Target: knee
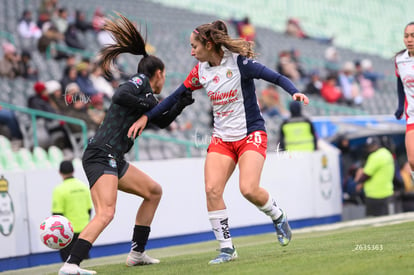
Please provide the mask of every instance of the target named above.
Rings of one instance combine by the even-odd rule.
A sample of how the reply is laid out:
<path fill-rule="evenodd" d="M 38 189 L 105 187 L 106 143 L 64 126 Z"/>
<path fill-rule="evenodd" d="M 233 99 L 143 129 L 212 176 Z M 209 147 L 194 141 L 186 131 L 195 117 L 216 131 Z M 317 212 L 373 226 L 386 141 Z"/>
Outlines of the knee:
<path fill-rule="evenodd" d="M 206 196 L 209 200 L 218 198 L 222 196 L 222 191 L 221 193 L 220 189 L 215 186 L 210 184 L 206 184 L 205 189 Z"/>
<path fill-rule="evenodd" d="M 113 220 L 115 213 L 115 208 L 110 207 L 110 208 L 105 209 L 100 211 L 97 211 L 96 216 L 101 222 L 105 227 Z"/>
<path fill-rule="evenodd" d="M 243 196 L 244 197 L 248 200 L 251 201 L 255 196 L 257 189 L 251 186 L 247 185 L 243 185 L 241 186 L 240 187 L 240 191 Z"/>
<path fill-rule="evenodd" d="M 162 188 L 160 184 L 156 183 L 152 189 L 151 187 L 150 196 L 150 200 L 157 201 L 159 202 L 161 200 L 162 194 L 163 193 Z"/>

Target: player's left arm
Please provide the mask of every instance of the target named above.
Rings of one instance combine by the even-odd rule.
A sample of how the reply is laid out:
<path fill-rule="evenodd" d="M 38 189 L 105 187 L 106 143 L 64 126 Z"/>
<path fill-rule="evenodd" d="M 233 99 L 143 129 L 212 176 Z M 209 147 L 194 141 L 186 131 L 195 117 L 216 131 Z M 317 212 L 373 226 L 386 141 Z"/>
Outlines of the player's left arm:
<path fill-rule="evenodd" d="M 247 76 L 245 77 L 260 79 L 270 82 L 282 88 L 291 95 L 293 100 L 302 101 L 306 106 L 309 102 L 308 97 L 297 89 L 291 80 L 285 76 L 277 72 L 272 70 L 260 63 L 254 60 L 245 57 L 239 56 L 238 59 L 238 63 L 241 74 Z"/>

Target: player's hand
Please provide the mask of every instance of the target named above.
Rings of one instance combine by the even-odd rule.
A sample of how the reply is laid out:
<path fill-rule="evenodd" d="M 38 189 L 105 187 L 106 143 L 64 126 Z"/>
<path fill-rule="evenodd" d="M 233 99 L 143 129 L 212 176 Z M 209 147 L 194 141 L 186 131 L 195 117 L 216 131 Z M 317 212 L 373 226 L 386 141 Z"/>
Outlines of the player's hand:
<path fill-rule="evenodd" d="M 142 115 L 135 123 L 134 122 L 131 126 L 128 131 L 128 135 L 127 133 L 128 138 L 132 139 L 133 140 L 142 133 L 143 130 L 146 126 L 148 121 L 148 117 L 146 115 Z"/>
<path fill-rule="evenodd" d="M 192 91 L 187 89 L 180 95 L 179 104 L 183 107 L 185 107 L 194 103 L 194 98 L 192 98 Z"/>
<path fill-rule="evenodd" d="M 293 100 L 303 102 L 304 105 L 308 105 L 309 104 L 309 100 L 307 96 L 304 94 L 300 93 L 296 93 L 292 96 Z"/>
<path fill-rule="evenodd" d="M 395 112 L 394 114 L 397 120 L 403 119 L 402 118 L 404 112 L 402 108 L 398 108 Z"/>

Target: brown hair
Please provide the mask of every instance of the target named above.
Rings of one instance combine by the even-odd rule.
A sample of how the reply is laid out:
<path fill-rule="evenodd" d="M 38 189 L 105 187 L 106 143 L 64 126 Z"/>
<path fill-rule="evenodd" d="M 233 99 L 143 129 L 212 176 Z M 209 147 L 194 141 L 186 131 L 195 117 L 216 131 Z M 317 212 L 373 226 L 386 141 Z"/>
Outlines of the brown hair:
<path fill-rule="evenodd" d="M 164 72 L 164 63 L 157 57 L 153 55 L 148 55 L 145 48 L 146 43 L 140 32 L 139 32 L 131 21 L 121 14 L 116 12 L 119 18 L 105 19 L 104 30 L 110 32 L 111 36 L 115 40 L 115 44 L 108 45 L 101 49 L 99 53 L 102 59 L 102 67 L 105 74 L 109 74 L 111 62 L 112 64 L 117 56 L 123 53 L 128 53 L 136 55 L 143 55 L 143 57 L 138 64 L 137 72 L 145 75 L 150 78 L 153 76 L 158 69 Z"/>
<path fill-rule="evenodd" d="M 254 45 L 254 42 L 245 40 L 240 38 L 232 38 L 228 35 L 228 31 L 225 22 L 221 20 L 218 20 L 211 23 L 204 24 L 197 27 L 193 32 L 196 36 L 196 39 L 204 45 L 209 41 L 215 44 L 215 49 L 218 53 L 223 46 L 232 52 L 239 53 L 240 55 L 252 58 L 256 55 L 253 49 Z"/>
<path fill-rule="evenodd" d="M 405 51 L 406 49 L 405 48 L 397 52 L 394 56 L 394 58 Z M 405 31 L 408 26 L 413 25 L 414 25 L 414 21 L 413 21 L 409 23 L 405 26 L 404 31 Z"/>

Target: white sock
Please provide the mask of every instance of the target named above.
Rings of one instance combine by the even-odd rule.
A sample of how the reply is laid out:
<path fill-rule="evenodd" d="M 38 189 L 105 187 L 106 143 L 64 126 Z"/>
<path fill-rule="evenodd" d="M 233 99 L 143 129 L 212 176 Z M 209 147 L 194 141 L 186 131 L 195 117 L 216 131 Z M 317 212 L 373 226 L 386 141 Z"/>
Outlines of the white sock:
<path fill-rule="evenodd" d="M 282 214 L 282 213 L 281 209 L 277 206 L 273 198 L 272 198 L 269 193 L 269 198 L 265 205 L 261 207 L 257 207 L 274 221 L 278 219 Z"/>
<path fill-rule="evenodd" d="M 229 229 L 228 221 L 228 217 L 226 209 L 222 209 L 224 210 L 210 211 L 208 213 L 209 219 L 214 233 L 216 238 L 219 242 L 220 248 L 233 248 L 233 245 Z"/>

